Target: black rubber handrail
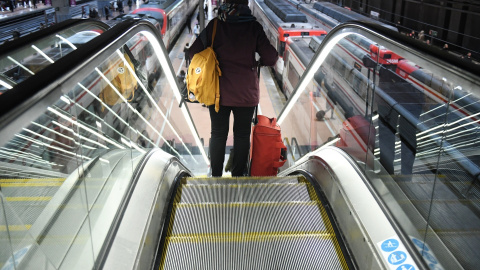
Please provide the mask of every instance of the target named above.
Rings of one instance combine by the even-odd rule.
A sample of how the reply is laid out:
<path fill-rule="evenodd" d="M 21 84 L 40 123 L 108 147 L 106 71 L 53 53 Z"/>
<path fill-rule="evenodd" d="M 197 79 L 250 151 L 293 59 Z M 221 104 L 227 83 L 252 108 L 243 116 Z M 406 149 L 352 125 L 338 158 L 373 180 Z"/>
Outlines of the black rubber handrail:
<path fill-rule="evenodd" d="M 0 59 L 2 59 L 13 51 L 17 50 L 22 47 L 26 45 L 31 44 L 48 36 L 62 31 L 77 25 L 86 24 L 97 25 L 106 29 L 106 30 L 110 28 L 109 25 L 100 21 L 91 19 L 71 19 L 55 24 L 44 29 L 39 30 L 29 34 L 21 37 L 15 40 L 11 40 L 7 42 L 0 46 Z"/>
<path fill-rule="evenodd" d="M 459 69 L 472 73 L 472 74 L 480 77 L 480 65 L 475 64 L 460 57 L 453 55 L 438 47 L 430 45 L 402 34 L 398 32 L 380 25 L 367 22 L 357 21 L 349 21 L 334 28 L 331 32 L 336 32 L 345 28 L 352 27 L 360 28 L 361 27 L 366 28 L 376 33 L 389 39 L 391 43 L 397 43 L 410 48 L 415 51 L 419 52 L 423 55 L 433 57 L 441 60 Z M 327 42 L 327 36 L 324 41 Z"/>
<path fill-rule="evenodd" d="M 11 89 L 0 96 L 0 130 L 12 122 L 16 120 L 18 116 L 25 112 L 32 106 L 47 96 L 58 99 L 62 94 L 60 87 L 53 87 L 54 84 L 60 84 L 62 79 L 73 75 L 75 71 L 92 59 L 100 52 L 113 45 L 119 36 L 126 35 L 132 31 L 137 27 L 145 27 L 161 41 L 161 38 L 158 32 L 152 24 L 147 21 L 139 20 L 126 20 L 116 25 L 101 35 L 93 39 L 76 50 L 70 53 L 53 64 L 40 71 L 35 75 L 18 84 Z"/>

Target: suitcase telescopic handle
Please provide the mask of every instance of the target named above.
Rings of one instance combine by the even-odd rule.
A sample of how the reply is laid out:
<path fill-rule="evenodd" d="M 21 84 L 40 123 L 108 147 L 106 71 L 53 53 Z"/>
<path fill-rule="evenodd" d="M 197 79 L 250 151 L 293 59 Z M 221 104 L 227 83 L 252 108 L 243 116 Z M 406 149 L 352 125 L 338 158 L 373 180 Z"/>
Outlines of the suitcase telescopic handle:
<path fill-rule="evenodd" d="M 254 114 L 254 118 L 252 119 L 253 125 L 257 125 L 258 123 L 258 104 L 255 108 Z M 260 70 L 262 65 L 261 62 L 261 58 L 260 60 L 256 62 L 257 73 L 258 81 L 260 78 Z"/>

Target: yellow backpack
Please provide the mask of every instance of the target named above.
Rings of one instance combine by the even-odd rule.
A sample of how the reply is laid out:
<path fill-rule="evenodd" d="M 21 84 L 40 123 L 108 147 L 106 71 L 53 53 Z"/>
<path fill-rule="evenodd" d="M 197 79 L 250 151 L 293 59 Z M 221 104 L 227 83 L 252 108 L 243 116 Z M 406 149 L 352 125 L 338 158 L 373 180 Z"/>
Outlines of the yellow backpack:
<path fill-rule="evenodd" d="M 213 42 L 215 37 L 217 24 L 217 19 L 214 19 L 214 25 L 211 45 L 204 50 L 194 55 L 193 59 L 192 59 L 188 69 L 186 78 L 188 94 L 188 99 L 194 103 L 195 100 L 208 106 L 215 104 L 215 111 L 218 112 L 219 108 L 220 91 L 219 86 L 219 76 L 221 76 L 221 72 L 217 58 L 213 48 Z"/>
<path fill-rule="evenodd" d="M 134 98 L 135 91 L 137 87 L 137 81 L 134 76 L 132 72 L 128 69 L 126 64 L 120 59 L 116 59 L 116 61 L 109 63 L 109 71 L 107 75 L 110 79 L 111 83 L 124 98 L 130 103 Z M 108 83 L 102 90 L 99 97 L 103 102 L 109 106 L 113 106 L 123 102 L 121 98 Z M 133 64 L 129 54 L 123 53 L 128 65 L 133 69 L 131 70 L 135 70 L 134 64 Z M 105 110 L 102 104 L 102 112 Z"/>

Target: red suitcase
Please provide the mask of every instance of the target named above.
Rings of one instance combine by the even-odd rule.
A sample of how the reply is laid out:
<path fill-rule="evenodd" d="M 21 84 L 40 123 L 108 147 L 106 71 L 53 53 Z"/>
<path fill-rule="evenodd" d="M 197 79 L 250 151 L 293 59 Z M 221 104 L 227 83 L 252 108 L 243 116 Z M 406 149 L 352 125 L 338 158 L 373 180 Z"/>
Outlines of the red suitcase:
<path fill-rule="evenodd" d="M 344 122 L 341 130 L 340 131 L 340 140 L 336 144 L 337 147 L 341 147 L 358 148 L 365 152 L 368 150 L 373 151 L 374 146 L 375 142 L 375 129 L 372 124 L 361 115 L 356 115 L 349 118 Z"/>
<path fill-rule="evenodd" d="M 340 131 L 340 140 L 336 142 L 336 146 L 343 149 L 355 158 L 365 163 L 370 167 L 373 168 L 373 157 L 372 157 L 375 145 L 375 129 L 373 125 L 361 115 L 357 115 L 352 117 L 351 117 L 344 121 L 342 128 Z"/>
<path fill-rule="evenodd" d="M 251 144 L 251 151 L 250 155 L 251 159 L 250 176 L 276 176 L 279 168 L 283 166 L 286 161 L 285 157 L 282 154 L 282 149 L 286 152 L 286 147 L 282 142 L 280 126 L 276 123 L 276 118 L 269 118 L 262 115 L 257 115 L 258 123 L 253 127 Z"/>

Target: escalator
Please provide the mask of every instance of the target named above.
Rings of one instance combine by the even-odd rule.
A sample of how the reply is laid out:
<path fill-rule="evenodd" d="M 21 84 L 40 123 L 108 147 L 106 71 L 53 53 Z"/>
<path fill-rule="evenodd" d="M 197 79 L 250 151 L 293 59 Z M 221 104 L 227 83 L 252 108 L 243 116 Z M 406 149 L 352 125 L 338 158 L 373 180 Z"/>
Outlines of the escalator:
<path fill-rule="evenodd" d="M 313 187 L 303 176 L 285 176 L 287 177 L 239 178 L 183 178 L 175 194 L 168 223 L 163 241 L 163 248 L 160 258 L 160 269 L 325 269 L 353 269 L 347 255 L 342 252 L 346 249 L 337 238 L 328 215 Z M 187 250 L 189 257 L 184 257 Z"/>
<path fill-rule="evenodd" d="M 154 26 L 144 21 L 127 21 L 119 24 L 30 77 L 24 79 L 0 96 L 0 178 L 8 181 L 0 181 L 0 268 L 7 269 L 397 269 L 471 269 L 478 258 L 470 254 L 467 258 L 458 255 L 459 244 L 467 235 L 476 240 L 476 221 L 459 214 L 456 221 L 470 225 L 463 235 L 455 222 L 449 222 L 449 231 L 440 231 L 434 222 L 442 218 L 425 210 L 427 204 L 437 208 L 438 202 L 465 203 L 467 214 L 475 215 L 477 183 L 468 181 L 469 172 L 475 172 L 476 164 L 469 147 L 447 139 L 438 144 L 438 132 L 431 134 L 425 120 L 413 129 L 422 135 L 412 175 L 398 175 L 387 172 L 378 153 L 382 151 L 377 137 L 367 148 L 358 134 L 345 132 L 343 109 L 336 106 L 334 114 L 341 117 L 316 121 L 314 108 L 322 108 L 332 102 L 316 79 L 332 64 L 327 56 L 335 43 L 349 35 L 363 35 L 394 48 L 398 47 L 420 64 L 423 58 L 386 38 L 392 33 L 380 34 L 361 24 L 344 25 L 326 37 L 309 68 L 305 71 L 296 90 L 278 118 L 284 139 L 295 144 L 286 164 L 275 178 L 208 178 L 207 138 L 200 138 L 186 104 L 182 103 L 179 88 L 166 50 Z M 23 180 L 27 182 L 61 182 L 55 190 L 40 188 L 28 191 L 32 197 L 49 197 L 45 203 L 23 203 L 19 208 L 10 198 L 27 194 L 9 183 Z M 392 101 L 376 86 L 375 95 L 367 94 L 367 119 L 376 129 L 379 121 L 374 96 L 379 96 L 387 103 Z M 451 69 L 439 68 L 438 73 L 447 72 L 453 82 L 460 81 Z M 463 166 L 471 171 L 453 174 L 453 166 Z M 473 99 L 478 89 L 472 79 L 471 94 L 464 99 Z M 401 106 L 394 102 L 391 110 L 404 117 Z M 116 82 L 127 77 L 133 78 L 127 86 Z M 407 191 L 427 186 L 422 194 Z M 438 112 L 437 101 L 431 101 L 430 108 Z M 467 192 L 459 187 L 464 183 L 471 183 Z M 392 167 L 398 171 L 401 164 L 395 159 Z M 468 69 L 463 75 L 475 78 Z M 340 143 L 346 134 L 353 137 Z M 458 192 L 466 196 L 457 201 Z M 428 184 L 417 181 L 422 176 Z M 440 63 L 434 56 L 427 59 Z M 414 181 L 401 181 L 408 177 Z"/>

